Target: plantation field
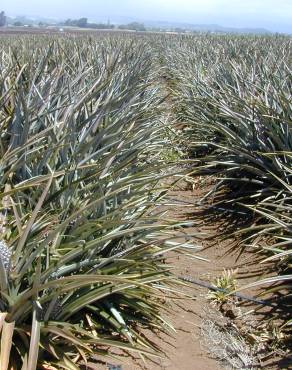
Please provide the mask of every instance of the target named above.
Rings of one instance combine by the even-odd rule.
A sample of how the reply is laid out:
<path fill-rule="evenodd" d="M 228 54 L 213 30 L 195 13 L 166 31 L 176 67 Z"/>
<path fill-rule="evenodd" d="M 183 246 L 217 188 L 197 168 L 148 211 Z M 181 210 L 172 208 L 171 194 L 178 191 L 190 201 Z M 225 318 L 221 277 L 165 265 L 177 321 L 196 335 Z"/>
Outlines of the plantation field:
<path fill-rule="evenodd" d="M 255 296 L 250 309 L 255 313 L 264 306 L 266 314 L 256 320 L 262 330 L 245 333 L 236 326 L 244 348 L 250 349 L 248 368 L 260 368 L 260 352 L 275 360 L 290 360 L 292 313 L 291 297 L 292 161 L 291 38 L 283 36 L 250 36 L 202 35 L 190 36 L 93 32 L 85 35 L 81 33 L 43 34 L 28 31 L 25 35 L 0 33 L 0 330 L 1 339 L 0 358 L 1 369 L 98 369 L 102 363 L 113 362 L 112 353 L 119 354 L 118 362 L 130 354 L 140 358 L 136 363 L 149 369 L 163 368 L 160 362 L 150 362 L 166 350 L 171 359 L 166 368 L 174 370 L 175 352 L 162 344 L 161 337 L 175 336 L 177 325 L 187 326 L 185 316 L 177 320 L 184 310 L 201 310 L 201 301 L 194 306 L 188 305 L 195 295 L 204 294 L 211 307 L 226 316 L 225 304 L 241 310 L 242 299 L 233 299 L 245 291 Z M 245 266 L 243 283 L 237 285 L 232 265 L 243 260 L 248 253 L 253 268 Z M 186 271 L 206 281 L 208 289 L 198 292 L 180 275 Z M 211 251 L 215 244 L 223 246 L 226 253 L 234 253 L 237 259 L 217 261 L 221 250 Z M 206 261 L 217 267 L 217 281 L 207 278 Z M 215 367 L 205 352 L 206 370 Z M 185 361 L 180 370 L 192 369 L 192 361 Z M 203 245 L 208 248 L 207 256 L 197 254 Z M 235 359 L 231 368 L 248 364 Z M 189 334 L 185 333 L 179 340 L 184 344 Z M 181 350 L 186 357 L 192 346 Z M 203 229 L 197 226 L 199 221 L 205 225 Z"/>

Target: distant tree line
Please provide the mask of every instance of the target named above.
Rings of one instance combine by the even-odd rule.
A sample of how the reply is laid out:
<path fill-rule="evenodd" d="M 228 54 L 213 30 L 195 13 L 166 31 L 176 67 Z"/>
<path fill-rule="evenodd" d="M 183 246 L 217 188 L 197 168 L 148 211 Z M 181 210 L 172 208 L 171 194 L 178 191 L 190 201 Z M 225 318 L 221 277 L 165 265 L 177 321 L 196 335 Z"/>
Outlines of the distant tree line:
<path fill-rule="evenodd" d="M 7 19 L 4 11 L 1 11 L 0 14 L 0 27 L 4 27 L 6 24 Z"/>
<path fill-rule="evenodd" d="M 143 23 L 134 22 L 127 24 L 118 26 L 119 29 L 131 30 L 140 31 L 146 31 L 146 29 Z"/>
<path fill-rule="evenodd" d="M 67 26 L 83 28 L 102 29 L 113 29 L 114 27 L 115 26 L 109 23 L 89 23 L 87 18 L 81 18 L 79 19 L 74 20 L 70 19 L 68 19 L 61 25 Z"/>
<path fill-rule="evenodd" d="M 81 18 L 79 19 L 68 19 L 63 23 L 60 25 L 66 26 L 83 28 L 102 29 L 113 29 L 116 27 L 112 24 L 108 23 L 89 23 L 87 18 Z M 123 25 L 119 25 L 118 28 L 122 30 L 146 31 L 144 24 L 136 22 L 134 22 L 127 24 Z"/>
<path fill-rule="evenodd" d="M 113 29 L 116 27 L 121 30 L 145 31 L 146 31 L 146 26 L 142 23 L 136 22 L 132 22 L 128 24 L 125 24 L 117 26 L 114 25 L 109 22 L 107 23 L 94 23 L 88 22 L 88 18 L 83 17 L 79 19 L 68 19 L 65 21 L 60 23 L 59 26 L 77 27 L 81 28 L 100 29 Z M 50 23 L 44 22 L 39 22 L 37 23 L 25 17 L 17 17 L 14 19 L 10 18 L 8 23 L 13 25 L 17 27 L 25 26 L 34 26 L 45 27 L 50 25 Z M 0 11 L 0 27 L 4 27 L 7 23 L 7 18 L 4 11 Z"/>

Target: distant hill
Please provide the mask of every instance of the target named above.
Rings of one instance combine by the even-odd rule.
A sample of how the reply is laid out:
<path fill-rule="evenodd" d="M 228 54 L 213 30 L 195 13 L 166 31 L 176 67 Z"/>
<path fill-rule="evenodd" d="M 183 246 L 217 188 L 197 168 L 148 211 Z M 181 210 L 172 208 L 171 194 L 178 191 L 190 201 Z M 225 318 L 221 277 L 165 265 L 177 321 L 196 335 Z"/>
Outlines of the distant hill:
<path fill-rule="evenodd" d="M 234 33 L 257 34 L 265 34 L 272 33 L 268 30 L 263 28 L 242 28 L 226 27 L 215 24 L 194 24 L 177 22 L 157 21 L 145 21 L 144 24 L 148 27 L 167 29 L 179 28 L 191 31 L 206 32 L 211 32 Z"/>
<path fill-rule="evenodd" d="M 16 22 L 19 22 L 23 24 L 29 25 L 33 25 L 37 24 L 41 22 L 53 25 L 53 24 L 57 24 L 59 21 L 60 20 L 50 18 L 34 16 L 20 15 L 14 17 L 12 16 L 8 16 L 7 18 L 7 22 L 10 24 L 12 24 Z"/>
<path fill-rule="evenodd" d="M 207 32 L 226 33 L 255 34 L 268 34 L 272 32 L 268 30 L 263 28 L 243 28 L 227 27 L 215 24 L 196 24 L 180 22 L 162 21 L 154 21 L 135 18 L 129 17 L 120 17 L 116 16 L 110 17 L 101 16 L 97 17 L 93 17 L 89 19 L 90 22 L 107 23 L 109 19 L 112 25 L 121 25 L 136 22 L 144 23 L 147 28 L 163 30 L 163 31 L 179 29 L 187 31 Z M 37 24 L 41 22 L 49 24 L 57 24 L 63 20 L 59 19 L 49 19 L 44 17 L 30 16 L 24 16 L 8 17 L 8 22 L 12 24 L 17 21 L 26 24 L 30 25 Z"/>
<path fill-rule="evenodd" d="M 154 28 L 164 30 L 182 29 L 187 31 L 208 32 L 234 33 L 249 34 L 268 34 L 272 32 L 268 30 L 263 28 L 243 28 L 227 27 L 215 24 L 196 24 L 180 22 L 162 21 L 154 21 L 148 20 L 138 19 L 127 17 L 112 17 L 110 19 L 113 24 L 125 24 L 133 22 L 142 22 L 148 28 Z M 102 19 L 100 18 L 95 20 L 101 21 Z M 104 22 L 106 19 L 103 19 Z"/>

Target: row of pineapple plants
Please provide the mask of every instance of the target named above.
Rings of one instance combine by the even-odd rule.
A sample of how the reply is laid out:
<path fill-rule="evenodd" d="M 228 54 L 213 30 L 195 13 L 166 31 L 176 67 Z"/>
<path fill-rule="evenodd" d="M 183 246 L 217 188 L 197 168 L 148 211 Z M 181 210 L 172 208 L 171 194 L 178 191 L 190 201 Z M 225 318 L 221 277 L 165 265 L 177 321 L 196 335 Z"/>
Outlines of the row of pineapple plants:
<path fill-rule="evenodd" d="M 157 350 L 142 333 L 143 328 L 167 331 L 172 329 L 164 318 L 161 297 L 176 286 L 166 264 L 162 263 L 162 256 L 168 247 L 161 237 L 157 243 L 156 233 L 170 228 L 170 223 L 149 211 L 160 195 L 161 162 L 155 160 L 163 145 L 160 100 L 156 82 L 157 73 L 151 57 L 151 50 L 143 38 L 109 36 L 97 38 L 89 37 L 77 37 L 21 36 L 0 38 L 0 289 L 0 357 L 1 369 L 77 369 L 84 365 L 92 366 L 111 353 L 113 347 L 137 352 L 142 356 L 154 355 Z"/>
<path fill-rule="evenodd" d="M 194 169 L 196 174 L 216 177 L 217 181 L 209 195 L 226 194 L 213 203 L 212 210 L 224 214 L 228 212 L 249 221 L 234 232 L 241 240 L 241 246 L 262 257 L 263 270 L 266 262 L 273 272 L 272 276 L 259 276 L 253 285 L 258 284 L 265 288 L 262 293 L 281 293 L 283 299 L 277 302 L 284 308 L 280 317 L 284 320 L 283 329 L 291 326 L 291 305 L 292 291 L 291 287 L 292 247 L 292 109 L 291 38 L 284 36 L 265 36 L 200 35 L 166 38 L 161 38 L 160 46 L 163 51 L 161 60 L 164 65 L 178 120 L 184 123 L 185 145 L 190 156 L 201 161 Z"/>

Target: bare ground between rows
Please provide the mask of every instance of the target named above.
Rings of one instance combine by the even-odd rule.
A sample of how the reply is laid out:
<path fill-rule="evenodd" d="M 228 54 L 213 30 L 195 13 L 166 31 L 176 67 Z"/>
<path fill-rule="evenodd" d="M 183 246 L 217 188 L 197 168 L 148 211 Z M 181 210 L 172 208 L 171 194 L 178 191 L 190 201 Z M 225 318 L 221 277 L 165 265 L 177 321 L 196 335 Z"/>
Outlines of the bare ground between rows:
<path fill-rule="evenodd" d="M 204 214 L 204 207 L 196 204 L 211 188 L 198 177 L 191 188 L 184 183 L 178 185 L 168 193 L 165 206 L 159 207 L 159 211 L 165 211 L 164 216 L 178 221 L 193 220 L 196 226 L 184 228 L 176 232 L 176 240 L 180 242 L 187 242 L 193 245 L 202 247 L 202 251 L 191 256 L 174 252 L 168 253 L 167 260 L 176 276 L 187 276 L 209 282 L 221 275 L 224 269 L 236 269 L 240 287 L 258 279 L 259 271 L 264 268 L 258 264 L 253 253 L 246 251 L 239 253 L 237 246 L 237 241 L 233 238 L 222 240 L 222 222 L 218 220 L 213 224 L 198 216 Z M 167 319 L 174 325 L 175 333 L 170 337 L 163 333 L 158 339 L 156 334 L 145 332 L 148 338 L 160 348 L 164 354 L 161 358 L 150 361 L 145 364 L 138 358 L 132 357 L 126 358 L 121 362 L 122 370 L 134 370 L 142 368 L 149 370 L 211 370 L 221 369 L 223 365 L 208 353 L 208 340 L 202 334 L 202 324 L 209 316 L 214 314 L 214 310 L 206 298 L 207 292 L 205 288 L 195 285 L 189 285 L 184 287 L 185 296 L 175 301 L 168 300 L 165 304 L 170 306 L 172 312 Z M 243 293 L 251 296 L 257 293 L 254 289 Z M 253 310 L 254 306 L 249 304 L 244 310 L 249 311 Z M 261 314 L 266 314 L 264 309 Z M 203 259 L 195 258 L 198 256 Z"/>

